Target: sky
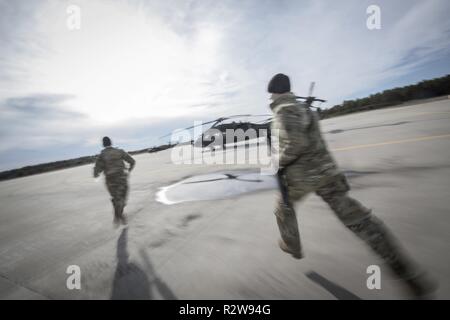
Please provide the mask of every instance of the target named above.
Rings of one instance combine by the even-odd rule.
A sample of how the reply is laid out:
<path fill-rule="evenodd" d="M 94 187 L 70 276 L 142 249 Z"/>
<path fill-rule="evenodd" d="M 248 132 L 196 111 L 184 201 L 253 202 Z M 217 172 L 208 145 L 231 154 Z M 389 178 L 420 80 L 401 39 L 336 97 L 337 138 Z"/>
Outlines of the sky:
<path fill-rule="evenodd" d="M 266 91 L 268 81 L 275 74 L 281 72 L 290 75 L 293 91 L 299 95 L 306 95 L 311 81 L 316 81 L 315 95 L 328 100 L 321 108 L 328 108 L 345 100 L 361 97 L 393 87 L 410 84 L 450 73 L 450 2 L 446 0 L 427 0 L 370 1 L 360 0 L 326 1 L 314 0 L 235 0 L 148 0 L 72 0 L 0 0 L 0 171 L 45 162 L 97 154 L 101 148 L 101 138 L 106 135 L 111 137 L 114 144 L 129 151 L 164 144 L 158 137 L 175 129 L 193 125 L 194 121 L 203 121 L 236 114 L 264 114 L 269 112 L 269 95 Z M 369 16 L 366 10 L 371 5 L 378 5 L 381 13 L 381 29 L 369 30 L 366 23 Z M 79 9 L 79 28 L 73 28 L 74 6 Z"/>

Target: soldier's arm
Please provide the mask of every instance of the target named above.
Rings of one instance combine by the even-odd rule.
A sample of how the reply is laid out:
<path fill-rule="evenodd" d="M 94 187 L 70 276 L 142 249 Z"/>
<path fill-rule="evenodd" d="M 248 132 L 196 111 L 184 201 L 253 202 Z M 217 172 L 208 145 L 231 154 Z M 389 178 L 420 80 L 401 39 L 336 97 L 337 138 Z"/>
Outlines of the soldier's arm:
<path fill-rule="evenodd" d="M 279 129 L 279 163 L 280 167 L 284 167 L 297 159 L 304 151 L 308 144 L 308 141 L 306 131 L 308 119 L 304 118 L 308 115 L 304 114 L 300 114 L 288 108 L 283 108 L 277 113 L 276 118 L 277 124 L 276 129 Z"/>
<path fill-rule="evenodd" d="M 95 178 L 99 176 L 102 171 L 103 173 L 104 169 L 104 163 L 101 153 L 97 158 L 95 163 L 94 170 L 94 176 Z"/>
<path fill-rule="evenodd" d="M 129 163 L 130 167 L 129 166 L 129 171 L 132 171 L 135 165 L 136 161 L 126 152 L 122 150 L 122 159 L 128 163 Z"/>

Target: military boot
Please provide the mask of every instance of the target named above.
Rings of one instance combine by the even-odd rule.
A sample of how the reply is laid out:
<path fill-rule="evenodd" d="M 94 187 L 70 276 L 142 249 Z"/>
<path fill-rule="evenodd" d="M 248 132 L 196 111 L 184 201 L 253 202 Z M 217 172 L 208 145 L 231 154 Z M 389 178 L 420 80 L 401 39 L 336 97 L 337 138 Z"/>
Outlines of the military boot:
<path fill-rule="evenodd" d="M 301 249 L 295 250 L 293 250 L 287 246 L 287 244 L 281 239 L 279 239 L 278 242 L 280 249 L 285 252 L 290 254 L 296 259 L 301 259 L 304 257 Z"/>
<path fill-rule="evenodd" d="M 119 208 L 118 219 L 122 225 L 126 225 L 127 224 L 127 220 L 126 215 L 125 217 L 123 210 L 124 212 L 124 205 L 122 204 L 118 206 Z"/>
<path fill-rule="evenodd" d="M 119 226 L 121 222 L 121 211 L 120 206 L 115 203 L 114 204 L 114 218 L 113 223 L 115 228 L 119 227 Z"/>

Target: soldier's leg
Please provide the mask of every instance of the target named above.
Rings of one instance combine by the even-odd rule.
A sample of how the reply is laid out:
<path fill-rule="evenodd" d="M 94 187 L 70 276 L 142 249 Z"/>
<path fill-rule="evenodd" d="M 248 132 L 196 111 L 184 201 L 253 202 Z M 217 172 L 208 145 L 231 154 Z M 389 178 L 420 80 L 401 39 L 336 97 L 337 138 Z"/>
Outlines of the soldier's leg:
<path fill-rule="evenodd" d="M 300 200 L 303 195 L 290 190 L 289 194 L 290 202 L 287 206 L 283 201 L 282 197 L 280 196 L 277 202 L 275 214 L 281 237 L 281 240 L 279 244 L 282 250 L 292 254 L 296 258 L 302 258 L 302 250 L 296 213 L 293 206 L 296 201 Z"/>
<path fill-rule="evenodd" d="M 119 179 L 118 184 L 117 190 L 118 206 L 118 216 L 122 223 L 126 225 L 126 219 L 124 215 L 124 207 L 125 209 L 128 193 L 128 182 L 125 175 L 124 175 Z"/>
<path fill-rule="evenodd" d="M 437 289 L 437 283 L 416 265 L 404 252 L 398 244 L 397 241 L 389 231 L 379 219 L 372 215 L 357 223 L 354 223 L 346 226 L 351 230 L 368 244 L 385 262 L 396 276 L 403 280 L 410 293 L 416 298 L 430 298 L 430 295 Z"/>
<path fill-rule="evenodd" d="M 316 191 L 317 194 L 323 198 L 344 224 L 360 238 L 366 242 L 387 264 L 395 274 L 401 278 L 406 279 L 414 277 L 417 273 L 416 268 L 410 259 L 404 254 L 391 234 L 381 221 L 371 214 L 371 211 L 356 200 L 348 196 L 349 186 L 343 175 L 338 177 L 332 182 Z"/>
<path fill-rule="evenodd" d="M 118 224 L 121 216 L 121 204 L 120 189 L 120 185 L 118 182 L 116 177 L 107 177 L 106 182 L 107 188 L 111 196 L 111 201 L 113 205 L 114 219 L 114 223 Z"/>
<path fill-rule="evenodd" d="M 114 221 L 117 222 L 121 222 L 119 221 L 121 218 L 122 206 L 120 202 L 116 199 L 114 200 L 113 200 L 115 204 L 114 205 Z"/>

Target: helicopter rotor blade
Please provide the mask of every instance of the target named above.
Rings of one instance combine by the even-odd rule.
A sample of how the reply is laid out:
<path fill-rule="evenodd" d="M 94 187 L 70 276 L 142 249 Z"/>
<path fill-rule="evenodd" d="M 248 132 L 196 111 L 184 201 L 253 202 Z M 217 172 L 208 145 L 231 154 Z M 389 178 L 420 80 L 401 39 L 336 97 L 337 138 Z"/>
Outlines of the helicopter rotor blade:
<path fill-rule="evenodd" d="M 252 115 L 252 117 L 270 117 L 273 115 L 271 114 L 262 114 L 258 115 Z"/>
<path fill-rule="evenodd" d="M 209 121 L 192 126 L 187 127 L 179 130 L 187 130 L 192 129 L 196 127 L 206 125 L 212 123 L 219 123 L 225 120 L 235 118 L 242 117 L 246 117 L 257 116 L 255 117 L 264 116 L 271 116 L 269 115 L 255 115 L 247 114 L 244 114 L 240 115 L 233 115 L 231 116 L 218 118 L 214 120 Z M 163 136 L 159 137 L 159 139 L 165 138 L 171 135 L 172 135 L 173 132 L 170 133 Z"/>
<path fill-rule="evenodd" d="M 233 118 L 244 117 L 252 116 L 249 114 L 245 114 L 241 115 L 234 115 L 222 118 L 225 120 Z"/>
<path fill-rule="evenodd" d="M 272 117 L 268 117 L 270 118 L 265 119 L 255 122 L 256 124 L 265 123 L 266 123 L 272 120 Z"/>
<path fill-rule="evenodd" d="M 192 126 L 177 130 L 173 130 L 175 131 L 184 130 L 188 130 L 196 127 L 201 126 L 212 123 L 217 122 L 219 122 L 224 120 L 227 118 L 220 118 L 213 120 L 202 123 Z M 161 139 L 170 136 L 173 132 L 170 133 L 160 137 L 158 138 Z"/>
<path fill-rule="evenodd" d="M 220 122 L 226 119 L 227 118 L 219 118 L 214 120 L 213 120 L 205 122 L 206 123 L 201 123 L 196 125 L 185 128 L 183 129 L 186 130 L 191 129 L 196 127 L 201 126 L 212 123 L 216 122 Z"/>

